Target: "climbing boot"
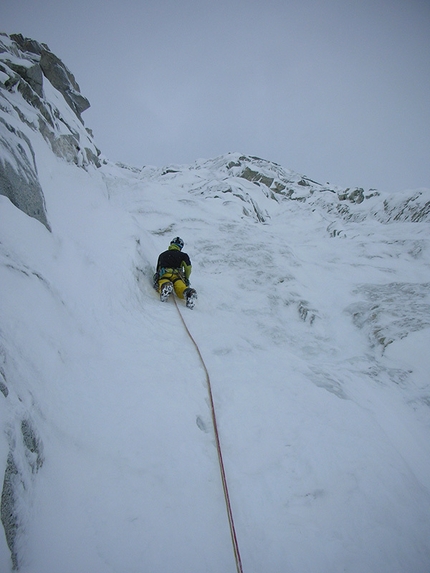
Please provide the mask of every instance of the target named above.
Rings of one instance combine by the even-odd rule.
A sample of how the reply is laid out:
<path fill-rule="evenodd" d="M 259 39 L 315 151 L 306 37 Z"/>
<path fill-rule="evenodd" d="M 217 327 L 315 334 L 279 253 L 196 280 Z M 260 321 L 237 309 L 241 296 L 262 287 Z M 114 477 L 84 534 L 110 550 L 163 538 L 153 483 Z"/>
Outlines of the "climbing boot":
<path fill-rule="evenodd" d="M 187 288 L 184 292 L 184 296 L 186 301 L 186 306 L 191 309 L 193 309 L 195 305 L 197 298 L 197 294 L 195 290 L 191 288 Z"/>
<path fill-rule="evenodd" d="M 160 293 L 160 301 L 165 303 L 168 299 L 173 290 L 173 284 L 170 282 L 166 282 L 161 286 Z"/>

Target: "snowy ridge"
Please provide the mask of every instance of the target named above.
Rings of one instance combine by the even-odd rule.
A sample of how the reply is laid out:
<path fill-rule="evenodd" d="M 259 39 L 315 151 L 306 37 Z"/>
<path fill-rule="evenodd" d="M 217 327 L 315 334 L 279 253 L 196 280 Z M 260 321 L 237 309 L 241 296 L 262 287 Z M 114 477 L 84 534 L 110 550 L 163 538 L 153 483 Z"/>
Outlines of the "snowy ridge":
<path fill-rule="evenodd" d="M 234 517 L 244 572 L 428 573 L 430 565 L 430 426 L 429 405 L 430 279 L 429 190 L 408 191 L 394 196 L 324 185 L 264 159 L 233 153 L 189 165 L 138 168 L 92 161 L 56 152 L 38 119 L 38 109 L 2 80 L 2 119 L 16 131 L 6 131 L 0 158 L 5 165 L 18 130 L 29 140 L 25 152 L 42 191 L 48 226 L 5 196 L 0 196 L 0 472 L 2 476 L 0 570 L 45 573 L 174 571 L 233 572 L 235 567 L 220 481 L 204 374 L 172 303 L 161 304 L 151 284 L 155 261 L 176 234 L 182 237 L 193 264 L 192 285 L 200 294 L 195 310 L 181 309 L 210 373 Z M 43 107 L 56 111 L 55 136 L 91 137 L 59 90 L 43 79 Z"/>
<path fill-rule="evenodd" d="M 229 202 L 233 196 L 240 198 L 243 203 L 243 214 L 253 217 L 263 223 L 271 210 L 261 210 L 258 206 L 258 202 L 263 202 L 278 210 L 268 199 L 281 203 L 292 201 L 298 201 L 323 210 L 339 219 L 361 221 L 371 218 L 386 223 L 394 221 L 417 222 L 430 220 L 430 189 L 424 189 L 384 195 L 373 189 L 366 192 L 361 188 L 352 189 L 320 184 L 305 176 L 283 168 L 275 163 L 255 157 L 242 155 L 238 153 L 231 153 L 209 160 L 200 160 L 190 166 L 173 165 L 159 169 L 149 167 L 142 170 L 142 178 L 157 179 L 161 177 L 167 181 L 185 181 L 181 184 L 192 193 L 218 199 L 223 198 L 225 202 Z"/>

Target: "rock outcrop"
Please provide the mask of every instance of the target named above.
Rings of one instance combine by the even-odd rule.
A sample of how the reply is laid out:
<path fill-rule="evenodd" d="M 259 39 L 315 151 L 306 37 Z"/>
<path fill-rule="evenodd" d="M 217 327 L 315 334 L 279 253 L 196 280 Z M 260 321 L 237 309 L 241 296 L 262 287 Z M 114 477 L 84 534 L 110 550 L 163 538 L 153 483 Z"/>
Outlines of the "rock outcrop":
<path fill-rule="evenodd" d="M 85 129 L 81 115 L 90 105 L 87 99 L 80 93 L 80 89 L 73 75 L 58 57 L 50 51 L 49 46 L 24 37 L 20 34 L 8 35 L 0 33 L 0 194 L 7 196 L 13 204 L 30 216 L 36 218 L 50 230 L 43 192 L 38 176 L 36 160 L 32 142 L 32 132 L 42 136 L 57 156 L 84 168 L 92 165 L 100 167 L 99 151 L 93 143 L 91 133 Z M 53 97 L 61 93 L 62 98 Z"/>

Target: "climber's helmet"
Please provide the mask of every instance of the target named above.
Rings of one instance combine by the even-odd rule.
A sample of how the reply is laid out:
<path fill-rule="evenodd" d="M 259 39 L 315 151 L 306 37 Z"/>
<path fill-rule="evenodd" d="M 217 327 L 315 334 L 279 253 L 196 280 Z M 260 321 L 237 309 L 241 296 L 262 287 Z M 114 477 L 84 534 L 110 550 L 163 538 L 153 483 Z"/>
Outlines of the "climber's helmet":
<path fill-rule="evenodd" d="M 172 245 L 176 245 L 181 251 L 184 246 L 184 241 L 179 237 L 175 237 L 171 242 L 170 244 Z"/>

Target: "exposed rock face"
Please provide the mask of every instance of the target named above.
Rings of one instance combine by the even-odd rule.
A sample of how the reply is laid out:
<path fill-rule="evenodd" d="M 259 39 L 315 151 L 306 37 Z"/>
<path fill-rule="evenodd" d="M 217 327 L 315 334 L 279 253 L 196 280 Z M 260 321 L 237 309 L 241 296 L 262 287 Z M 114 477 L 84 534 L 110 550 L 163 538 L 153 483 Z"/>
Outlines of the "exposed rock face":
<path fill-rule="evenodd" d="M 87 99 L 80 93 L 80 89 L 73 75 L 56 55 L 49 50 L 48 46 L 17 34 L 9 36 L 0 33 L 0 194 L 7 196 L 13 204 L 30 216 L 36 218 L 50 230 L 43 192 L 38 178 L 36 158 L 32 143 L 32 131 L 42 136 L 57 156 L 84 168 L 90 165 L 100 166 L 99 151 L 94 145 L 90 132 L 85 129 L 81 115 L 90 105 Z M 58 91 L 64 98 L 64 105 L 52 96 Z"/>
<path fill-rule="evenodd" d="M 80 89 L 73 75 L 58 57 L 50 51 L 46 44 L 41 44 L 33 40 L 24 37 L 20 34 L 14 34 L 9 37 L 24 51 L 40 56 L 39 64 L 32 67 L 32 74 L 35 78 L 32 82 L 36 86 L 32 88 L 42 97 L 42 73 L 51 83 L 57 90 L 61 92 L 70 107 L 81 121 L 81 113 L 90 107 L 89 101 L 80 93 Z M 40 82 L 40 91 L 36 90 Z"/>
<path fill-rule="evenodd" d="M 8 197 L 12 203 L 25 213 L 38 220 L 50 229 L 46 213 L 43 192 L 39 182 L 33 149 L 30 141 L 23 132 L 15 129 L 0 116 L 0 145 L 4 150 L 4 154 L 0 162 L 0 193 Z"/>
<path fill-rule="evenodd" d="M 4 528 L 6 540 L 11 553 L 11 558 L 14 569 L 19 569 L 19 563 L 18 550 L 16 545 L 17 535 L 23 527 L 19 512 L 19 504 L 26 500 L 32 489 L 32 475 L 36 473 L 43 464 L 43 447 L 29 419 L 22 419 L 20 426 L 20 432 L 15 434 L 11 428 L 9 438 L 10 446 L 4 476 L 0 507 L 0 515 L 2 524 Z"/>
<path fill-rule="evenodd" d="M 0 519 L 4 529 L 6 541 L 10 550 L 13 569 L 19 570 L 19 551 L 17 545 L 17 539 L 20 533 L 25 529 L 21 503 L 27 503 L 31 499 L 34 479 L 35 475 L 44 463 L 43 446 L 42 442 L 31 419 L 31 414 L 23 404 L 13 388 L 9 391 L 10 382 L 7 378 L 6 369 L 6 354 L 0 345 L 0 390 L 2 394 L 1 399 L 7 399 L 15 413 L 7 426 L 7 438 L 9 447 L 3 479 L 0 504 Z"/>

